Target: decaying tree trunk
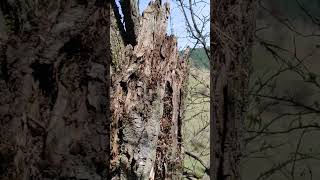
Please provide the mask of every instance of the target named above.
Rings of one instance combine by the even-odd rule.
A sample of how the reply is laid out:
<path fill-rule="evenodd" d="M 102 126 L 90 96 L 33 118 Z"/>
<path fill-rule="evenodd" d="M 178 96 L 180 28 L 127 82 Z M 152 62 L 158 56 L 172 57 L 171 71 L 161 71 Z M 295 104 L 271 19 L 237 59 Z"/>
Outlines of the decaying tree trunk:
<path fill-rule="evenodd" d="M 162 6 L 158 0 L 150 3 L 140 18 L 137 37 L 135 47 L 130 44 L 126 46 L 120 44 L 126 41 L 119 39 L 120 32 L 115 28 L 121 29 L 119 21 L 113 20 L 112 31 L 116 36 L 111 35 L 112 41 L 118 43 L 113 44 L 113 59 L 111 101 L 112 125 L 111 136 L 112 158 L 111 165 L 112 179 L 179 179 L 179 171 L 182 165 L 181 150 L 181 121 L 183 113 L 183 102 L 185 82 L 187 78 L 187 69 L 186 56 L 180 58 L 177 46 L 177 42 L 175 37 L 166 35 L 167 22 L 169 13 L 169 4 Z M 117 18 L 117 12 L 114 10 L 113 18 Z"/>
<path fill-rule="evenodd" d="M 1 70 L 0 87 L 0 180 L 38 180 L 79 179 L 102 180 L 106 179 L 109 150 L 107 105 L 108 99 L 108 76 L 109 72 L 107 54 L 107 47 L 109 32 L 107 8 L 105 1 L 66 0 L 62 1 L 42 0 L 37 1 L 29 0 L 0 0 L 0 24 L 1 28 L 0 51 Z"/>
<path fill-rule="evenodd" d="M 211 179 L 216 180 L 237 180 L 241 179 L 239 166 L 241 153 L 241 136 L 242 124 L 244 124 L 244 117 L 249 76 L 251 53 L 251 46 L 253 41 L 255 26 L 255 13 L 256 5 L 255 0 L 224 1 L 212 0 L 211 4 L 211 91 L 212 95 L 210 112 L 211 116 L 210 131 L 210 139 L 211 143 L 210 160 L 211 161 L 210 168 Z"/>

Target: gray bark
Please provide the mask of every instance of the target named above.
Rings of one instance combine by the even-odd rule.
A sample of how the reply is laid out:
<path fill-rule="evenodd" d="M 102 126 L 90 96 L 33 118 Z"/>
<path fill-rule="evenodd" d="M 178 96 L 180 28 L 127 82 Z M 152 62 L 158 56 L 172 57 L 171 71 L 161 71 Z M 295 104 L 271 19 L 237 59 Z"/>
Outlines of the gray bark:
<path fill-rule="evenodd" d="M 1 32 L 0 46 L 1 75 L 0 80 L 0 150 L 1 168 L 0 179 L 38 180 L 55 179 L 82 179 L 99 180 L 106 179 L 108 156 L 109 152 L 107 104 L 108 100 L 108 77 L 109 71 L 106 41 L 107 43 L 109 35 L 108 16 L 106 4 L 99 1 L 55 1 L 43 0 L 39 1 L 27 0 L 19 0 L 9 1 L 3 0 L 0 4 L 2 17 L 0 21 L 1 31 L 5 28 L 5 32 Z"/>
<path fill-rule="evenodd" d="M 151 3 L 144 12 L 143 17 L 140 17 L 139 32 L 137 36 L 137 43 L 135 46 L 127 45 L 124 49 L 122 45 L 114 45 L 113 50 L 121 54 L 120 58 L 116 52 L 114 56 L 119 58 L 113 59 L 114 65 L 112 76 L 112 99 L 111 103 L 112 119 L 112 133 L 111 137 L 112 145 L 112 153 L 111 170 L 113 174 L 113 179 L 176 179 L 180 177 L 176 172 L 180 170 L 182 161 L 181 156 L 181 119 L 183 115 L 183 90 L 187 73 L 187 68 L 186 57 L 179 57 L 177 46 L 176 38 L 171 36 L 166 36 L 167 21 L 169 13 L 169 8 L 168 3 L 161 7 L 158 1 Z M 124 50 L 118 51 L 119 48 Z"/>

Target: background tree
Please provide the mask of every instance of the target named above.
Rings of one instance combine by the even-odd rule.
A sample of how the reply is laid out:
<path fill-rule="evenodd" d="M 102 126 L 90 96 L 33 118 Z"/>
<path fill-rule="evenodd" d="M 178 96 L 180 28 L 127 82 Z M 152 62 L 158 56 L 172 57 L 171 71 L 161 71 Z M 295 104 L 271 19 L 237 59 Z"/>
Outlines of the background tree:
<path fill-rule="evenodd" d="M 319 163 L 318 159 L 319 149 L 316 142 L 319 137 L 318 89 L 319 73 L 319 65 L 318 61 L 319 57 L 318 49 L 319 39 L 319 25 L 318 21 L 319 13 L 319 5 L 317 1 L 310 1 L 297 0 L 293 1 L 258 1 L 258 9 L 259 15 L 257 19 L 257 29 L 255 34 L 257 42 L 254 46 L 253 63 L 253 72 L 250 87 L 250 104 L 245 129 L 246 133 L 245 138 L 245 147 L 244 156 L 242 164 L 243 172 L 243 178 L 260 179 L 318 179 L 320 174 L 316 171 L 319 167 Z M 257 164 L 261 166 L 254 172 L 246 171 Z"/>
<path fill-rule="evenodd" d="M 252 68 L 248 96 L 248 108 L 245 114 L 243 154 L 241 164 L 242 171 L 241 176 L 245 179 L 315 179 L 318 175 L 316 170 L 318 166 L 318 150 L 316 141 L 318 137 L 318 110 L 317 105 L 318 97 L 317 89 L 319 69 L 317 61 L 318 57 L 319 32 L 318 27 L 319 6 L 316 1 L 301 1 L 258 1 L 255 37 L 255 42 L 253 47 Z M 207 158 L 202 153 L 196 153 L 192 152 L 186 152 L 186 157 L 190 156 L 199 166 L 208 171 L 209 167 L 206 163 Z M 186 176 L 200 179 L 199 170 L 187 168 Z M 190 116 L 186 122 L 197 116 L 202 114 L 200 110 L 195 110 L 194 117 Z M 182 1 L 187 13 L 189 8 L 188 1 Z M 199 85 L 206 87 L 205 81 L 197 81 Z M 200 135 L 203 140 L 204 133 L 194 133 L 196 137 Z M 200 1 L 192 1 L 195 8 Z M 200 138 L 194 138 L 198 144 Z M 205 147 L 201 147 L 199 151 L 204 151 Z M 195 107 L 191 105 L 189 110 Z M 194 76 L 199 80 L 199 76 Z M 257 171 L 252 171 L 253 167 Z"/>
<path fill-rule="evenodd" d="M 174 2 L 176 3 L 181 19 L 179 22 L 185 22 L 179 26 L 186 30 L 186 34 L 179 34 L 175 31 L 180 38 L 184 38 L 190 45 L 190 66 L 186 104 L 186 116 L 185 114 L 183 133 L 185 154 L 184 159 L 184 178 L 191 179 L 209 179 L 209 126 L 210 122 L 209 115 L 209 105 L 210 101 L 209 96 L 210 79 L 209 72 L 209 65 L 210 49 L 209 45 L 210 21 L 210 1 L 196 0 L 188 1 L 190 0 L 179 0 Z"/>
<path fill-rule="evenodd" d="M 241 179 L 240 168 L 241 147 L 242 125 L 245 121 L 245 112 L 248 94 L 248 88 L 252 51 L 252 46 L 255 28 L 255 17 L 256 5 L 255 1 L 244 0 L 236 1 L 219 1 L 213 0 L 211 3 L 211 38 L 210 47 L 212 52 L 210 61 L 211 75 L 211 105 L 210 112 L 211 116 L 210 131 L 210 163 L 210 170 L 211 178 L 216 180 L 225 179 Z"/>

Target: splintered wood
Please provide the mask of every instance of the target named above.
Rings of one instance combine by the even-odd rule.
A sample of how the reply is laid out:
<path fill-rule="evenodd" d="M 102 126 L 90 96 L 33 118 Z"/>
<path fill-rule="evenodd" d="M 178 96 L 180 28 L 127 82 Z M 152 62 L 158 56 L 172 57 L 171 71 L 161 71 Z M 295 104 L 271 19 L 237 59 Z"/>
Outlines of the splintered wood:
<path fill-rule="evenodd" d="M 111 103 L 112 121 L 111 139 L 112 146 L 111 171 L 113 174 L 112 179 L 176 179 L 180 175 L 175 172 L 182 166 L 181 149 L 181 120 L 183 116 L 183 103 L 185 82 L 187 78 L 187 54 L 180 58 L 177 46 L 177 41 L 175 37 L 166 35 L 167 24 L 170 8 L 166 2 L 163 6 L 162 7 L 158 1 L 150 3 L 140 18 L 140 26 L 137 41 L 137 45 L 133 47 L 130 45 L 126 46 L 125 51 L 122 55 L 118 70 L 114 70 L 112 77 Z"/>

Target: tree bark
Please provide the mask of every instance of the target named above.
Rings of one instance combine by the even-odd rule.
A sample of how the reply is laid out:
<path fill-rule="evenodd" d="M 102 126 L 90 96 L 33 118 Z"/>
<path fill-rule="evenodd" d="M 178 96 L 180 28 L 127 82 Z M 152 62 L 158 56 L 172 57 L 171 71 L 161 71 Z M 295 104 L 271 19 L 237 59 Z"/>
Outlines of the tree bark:
<path fill-rule="evenodd" d="M 0 179 L 4 180 L 15 179 L 23 180 L 80 179 L 101 180 L 107 178 L 108 170 L 107 166 L 109 151 L 109 128 L 107 104 L 108 100 L 108 79 L 109 69 L 107 51 L 108 53 L 109 32 L 107 4 L 102 1 L 87 1 L 83 0 L 75 1 L 68 0 L 64 1 L 2 0 L 0 4 L 2 18 L 0 26 L 6 29 L 0 33 L 0 59 L 1 63 L 0 92 Z"/>
<path fill-rule="evenodd" d="M 158 0 L 150 3 L 140 18 L 139 31 L 136 45 L 114 45 L 113 50 L 117 52 L 113 55 L 112 84 L 111 96 L 112 126 L 111 134 L 112 148 L 112 159 L 111 163 L 112 179 L 176 179 L 180 177 L 179 173 L 182 163 L 181 133 L 183 110 L 184 85 L 187 74 L 187 69 L 186 56 L 180 57 L 177 47 L 177 42 L 175 37 L 166 35 L 167 23 L 169 12 L 169 4 L 162 6 Z M 120 29 L 121 23 L 114 26 Z M 119 35 L 119 31 L 115 30 L 113 31 Z M 114 19 L 113 23 L 119 22 Z M 119 52 L 118 47 L 123 50 Z"/>
<path fill-rule="evenodd" d="M 121 0 L 120 3 L 121 3 L 121 7 L 124 17 L 125 27 L 126 31 L 126 35 L 125 40 L 126 40 L 126 44 L 130 44 L 134 47 L 137 43 L 137 39 L 139 31 L 139 26 L 140 28 L 139 21 L 140 21 L 139 18 L 140 17 L 139 12 L 139 8 L 138 1 L 136 0 Z"/>
<path fill-rule="evenodd" d="M 242 125 L 245 117 L 245 107 L 248 95 L 247 93 L 249 77 L 251 53 L 251 48 L 253 40 L 255 27 L 255 16 L 256 2 L 253 0 L 225 1 L 211 0 L 211 63 L 211 108 L 210 112 L 211 116 L 210 131 L 211 146 L 210 155 L 211 162 L 210 167 L 210 172 L 212 180 L 237 180 L 241 178 L 240 173 L 240 166 Z"/>

